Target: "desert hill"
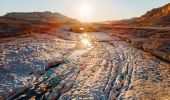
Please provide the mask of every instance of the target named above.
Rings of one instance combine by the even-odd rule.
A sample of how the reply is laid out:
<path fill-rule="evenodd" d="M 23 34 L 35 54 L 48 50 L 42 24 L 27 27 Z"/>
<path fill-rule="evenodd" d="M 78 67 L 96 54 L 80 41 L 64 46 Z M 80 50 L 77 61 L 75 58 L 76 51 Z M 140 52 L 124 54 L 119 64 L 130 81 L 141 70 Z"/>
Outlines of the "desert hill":
<path fill-rule="evenodd" d="M 0 17 L 0 37 L 5 37 L 12 36 L 23 35 L 39 33 L 54 34 L 56 33 L 56 29 L 60 26 L 65 25 L 70 25 L 79 23 L 79 21 L 75 19 L 70 18 L 59 13 L 54 13 L 47 11 L 43 12 L 14 12 L 5 14 L 5 15 Z"/>
<path fill-rule="evenodd" d="M 153 9 L 154 10 L 149 11 L 145 14 L 139 18 L 138 19 L 138 23 L 142 23 L 139 25 L 144 26 L 170 26 L 170 3 L 162 7 Z"/>
<path fill-rule="evenodd" d="M 59 13 L 54 13 L 47 11 L 43 12 L 16 12 L 8 13 L 5 15 L 3 16 L 9 18 L 23 19 L 32 20 L 36 20 L 48 22 L 51 22 L 56 23 L 54 22 L 60 23 L 64 23 L 77 22 L 77 20 L 70 18 Z"/>
<path fill-rule="evenodd" d="M 4 17 L 0 17 L 0 37 L 8 37 L 21 35 L 25 35 L 39 33 L 53 34 L 56 30 L 56 29 L 59 25 L 59 23 L 52 23 L 44 22 L 36 20 L 30 20 L 20 19 L 10 18 Z"/>
<path fill-rule="evenodd" d="M 166 5 L 158 8 L 155 8 L 150 11 L 149 11 L 145 14 L 140 17 L 133 18 L 129 19 L 126 19 L 118 21 L 111 23 L 114 25 L 127 25 L 127 24 L 131 26 L 141 26 L 139 27 L 145 26 L 154 27 L 152 26 L 157 27 L 166 27 L 170 26 L 170 3 Z"/>

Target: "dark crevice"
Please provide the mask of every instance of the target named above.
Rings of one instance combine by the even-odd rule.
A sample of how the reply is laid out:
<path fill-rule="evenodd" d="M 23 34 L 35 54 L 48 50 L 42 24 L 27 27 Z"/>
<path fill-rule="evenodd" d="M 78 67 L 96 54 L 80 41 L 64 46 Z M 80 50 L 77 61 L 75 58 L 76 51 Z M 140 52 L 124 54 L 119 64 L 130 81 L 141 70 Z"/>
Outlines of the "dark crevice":
<path fill-rule="evenodd" d="M 62 65 L 63 61 L 54 61 L 50 62 L 47 66 L 46 64 L 46 68 L 45 66 L 46 70 L 49 70 L 51 68 L 58 67 L 61 63 Z"/>
<path fill-rule="evenodd" d="M 170 61 L 157 55 L 153 54 L 153 53 L 143 49 L 144 48 L 136 48 L 145 52 L 147 52 L 154 56 L 158 59 L 166 63 L 170 63 Z M 135 47 L 134 46 L 134 48 L 135 48 Z"/>
<path fill-rule="evenodd" d="M 166 59 L 159 56 L 155 55 L 151 53 L 151 54 L 157 58 L 158 59 L 166 63 L 169 63 L 170 65 L 170 61 Z"/>
<path fill-rule="evenodd" d="M 45 82 L 45 84 L 48 79 L 50 83 L 53 79 L 52 77 L 52 79 L 48 78 L 44 80 L 40 82 L 39 82 L 35 85 L 30 87 L 19 93 L 15 95 L 11 95 L 11 98 L 10 96 L 5 99 L 13 100 L 14 99 L 21 100 L 25 99 L 23 100 L 30 98 L 34 96 L 36 96 L 36 99 L 42 98 L 45 93 L 54 86 L 51 85 L 50 87 L 49 84 L 44 92 L 43 90 L 40 94 L 36 94 L 35 89 L 36 91 L 39 87 L 39 85 Z M 46 68 L 47 71 L 51 69 L 49 68 L 52 68 L 57 67 L 63 63 L 62 61 L 54 61 L 50 63 L 49 63 Z M 25 96 L 21 97 L 20 96 L 24 95 L 25 93 Z M 30 88 L 35 87 L 32 89 Z"/>

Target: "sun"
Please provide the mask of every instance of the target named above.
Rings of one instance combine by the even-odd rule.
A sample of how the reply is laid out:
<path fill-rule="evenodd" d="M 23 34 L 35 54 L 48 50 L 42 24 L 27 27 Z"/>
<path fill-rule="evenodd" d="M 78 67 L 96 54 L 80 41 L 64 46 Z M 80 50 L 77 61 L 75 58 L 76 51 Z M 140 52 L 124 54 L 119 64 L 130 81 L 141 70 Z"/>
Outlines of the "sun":
<path fill-rule="evenodd" d="M 92 10 L 91 5 L 87 4 L 83 4 L 80 8 L 80 15 L 83 17 L 88 17 L 92 14 Z"/>
<path fill-rule="evenodd" d="M 79 9 L 79 13 L 81 18 L 81 21 L 89 21 L 92 15 L 92 6 L 89 4 L 85 4 L 81 5 Z"/>

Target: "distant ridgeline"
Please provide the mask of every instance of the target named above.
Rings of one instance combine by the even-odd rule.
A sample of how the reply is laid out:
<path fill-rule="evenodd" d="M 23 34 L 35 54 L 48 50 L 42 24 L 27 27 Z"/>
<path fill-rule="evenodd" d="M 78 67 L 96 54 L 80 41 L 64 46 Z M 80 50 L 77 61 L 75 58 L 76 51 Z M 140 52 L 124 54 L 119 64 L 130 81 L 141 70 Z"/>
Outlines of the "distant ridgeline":
<path fill-rule="evenodd" d="M 60 23 L 64 23 L 77 22 L 77 20 L 75 19 L 70 18 L 59 13 L 54 13 L 47 11 L 43 12 L 16 12 L 8 13 L 5 15 L 4 16 L 4 17 L 13 18 L 20 19 L 35 20 L 43 21 L 47 22 L 51 22 L 56 23 L 54 22 Z"/>
<path fill-rule="evenodd" d="M 57 27 L 62 24 L 68 24 L 79 23 L 79 21 L 68 17 L 58 13 L 52 13 L 47 11 L 45 12 L 18 12 L 8 13 L 0 18 L 0 37 L 4 37 L 13 36 L 29 34 L 36 33 L 45 33 L 50 34 L 54 32 L 56 28 Z"/>
<path fill-rule="evenodd" d="M 140 17 L 129 19 L 122 20 L 115 22 L 112 23 L 115 24 L 123 24 L 121 25 L 125 24 L 125 25 L 127 24 L 133 26 L 150 26 L 161 27 L 170 26 L 170 3 L 164 6 L 159 8 L 155 8 L 150 11 L 149 11 L 145 14 Z"/>

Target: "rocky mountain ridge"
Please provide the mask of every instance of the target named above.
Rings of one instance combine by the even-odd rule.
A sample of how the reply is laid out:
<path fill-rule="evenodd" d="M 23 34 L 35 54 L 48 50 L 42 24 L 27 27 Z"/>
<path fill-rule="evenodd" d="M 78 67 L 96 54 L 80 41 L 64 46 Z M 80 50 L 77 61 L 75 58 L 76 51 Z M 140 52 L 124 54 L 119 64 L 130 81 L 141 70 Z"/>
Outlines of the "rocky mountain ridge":
<path fill-rule="evenodd" d="M 147 27 L 145 26 L 149 27 L 147 26 L 152 27 L 169 27 L 170 25 L 170 3 L 168 4 L 167 4 L 164 6 L 157 8 L 155 8 L 150 11 L 146 12 L 147 13 L 141 16 L 142 17 L 137 17 L 129 19 L 126 19 L 114 22 L 113 20 L 112 25 L 126 25 L 133 26 L 144 27 L 142 26 Z"/>
<path fill-rule="evenodd" d="M 162 7 L 153 9 L 154 10 L 149 11 L 145 14 L 139 18 L 138 17 L 139 22 L 137 23 L 142 23 L 139 25 L 144 26 L 146 25 L 151 26 L 170 26 L 170 3 Z"/>
<path fill-rule="evenodd" d="M 70 18 L 59 13 L 54 13 L 47 11 L 43 12 L 16 12 L 8 13 L 2 17 L 13 18 L 20 19 L 35 20 L 43 21 L 47 22 L 51 22 L 56 23 L 54 22 L 60 23 L 64 23 L 77 22 L 77 20 L 75 19 Z"/>

